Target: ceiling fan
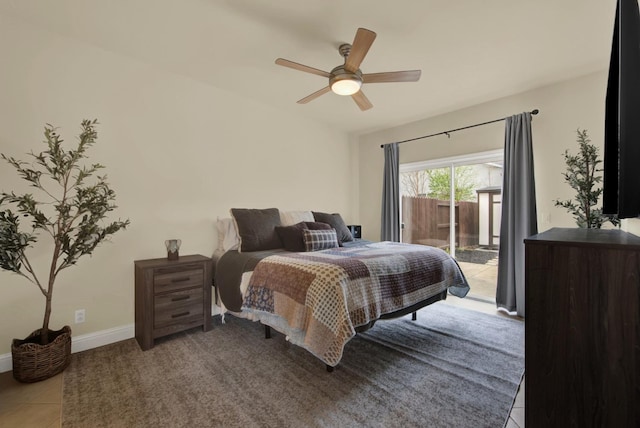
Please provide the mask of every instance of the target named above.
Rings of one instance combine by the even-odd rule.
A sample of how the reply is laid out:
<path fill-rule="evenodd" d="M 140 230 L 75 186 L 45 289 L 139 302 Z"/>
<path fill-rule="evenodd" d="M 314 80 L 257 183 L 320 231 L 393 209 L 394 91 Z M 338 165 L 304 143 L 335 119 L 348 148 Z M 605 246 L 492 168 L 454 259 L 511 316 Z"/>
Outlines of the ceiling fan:
<path fill-rule="evenodd" d="M 321 70 L 281 58 L 276 59 L 276 64 L 309 73 L 318 75 L 329 79 L 329 85 L 301 99 L 296 103 L 305 104 L 330 91 L 340 95 L 350 95 L 362 111 L 368 110 L 373 106 L 361 89 L 363 83 L 412 82 L 418 81 L 421 75 L 421 70 L 400 71 L 363 74 L 359 67 L 376 37 L 376 33 L 367 29 L 359 28 L 352 44 L 343 44 L 339 46 L 339 54 L 345 58 L 344 64 L 336 67 L 330 72 Z"/>

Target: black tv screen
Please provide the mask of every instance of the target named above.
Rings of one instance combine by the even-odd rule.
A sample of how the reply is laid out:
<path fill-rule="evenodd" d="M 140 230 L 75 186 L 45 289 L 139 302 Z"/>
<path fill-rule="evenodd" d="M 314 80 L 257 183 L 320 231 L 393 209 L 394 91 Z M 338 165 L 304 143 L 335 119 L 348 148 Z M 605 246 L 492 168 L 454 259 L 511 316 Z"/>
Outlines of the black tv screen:
<path fill-rule="evenodd" d="M 640 216 L 640 14 L 637 0 L 618 0 L 615 20 L 606 98 L 604 168 L 603 175 L 603 213 L 616 215 L 620 218 L 632 218 Z"/>

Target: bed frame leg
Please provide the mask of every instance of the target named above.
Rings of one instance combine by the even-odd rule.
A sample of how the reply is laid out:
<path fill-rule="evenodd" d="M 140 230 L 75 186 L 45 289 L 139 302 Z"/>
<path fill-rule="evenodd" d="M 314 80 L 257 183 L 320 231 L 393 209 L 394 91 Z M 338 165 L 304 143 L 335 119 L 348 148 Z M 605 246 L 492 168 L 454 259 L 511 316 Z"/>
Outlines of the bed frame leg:
<path fill-rule="evenodd" d="M 270 339 L 271 337 L 271 327 L 267 325 L 264 325 L 265 331 L 265 339 Z"/>
<path fill-rule="evenodd" d="M 412 315 L 412 320 L 415 321 L 417 320 L 417 312 L 413 312 Z"/>
<path fill-rule="evenodd" d="M 327 372 L 329 372 L 330 373 L 334 371 L 334 367 L 330 366 L 331 365 L 326 364 L 326 368 Z"/>

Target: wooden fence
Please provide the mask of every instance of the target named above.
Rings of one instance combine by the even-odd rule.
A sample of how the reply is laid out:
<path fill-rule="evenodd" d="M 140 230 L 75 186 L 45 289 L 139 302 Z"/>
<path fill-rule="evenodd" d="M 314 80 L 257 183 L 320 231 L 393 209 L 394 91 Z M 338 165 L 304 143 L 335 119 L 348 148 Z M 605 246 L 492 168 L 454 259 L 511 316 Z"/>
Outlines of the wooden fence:
<path fill-rule="evenodd" d="M 422 197 L 412 197 L 402 196 L 402 204 L 403 242 L 429 245 L 442 248 L 449 247 L 450 229 L 450 201 L 444 201 Z M 455 235 L 456 247 L 478 246 L 479 242 L 479 210 L 477 202 L 460 201 L 455 203 Z"/>

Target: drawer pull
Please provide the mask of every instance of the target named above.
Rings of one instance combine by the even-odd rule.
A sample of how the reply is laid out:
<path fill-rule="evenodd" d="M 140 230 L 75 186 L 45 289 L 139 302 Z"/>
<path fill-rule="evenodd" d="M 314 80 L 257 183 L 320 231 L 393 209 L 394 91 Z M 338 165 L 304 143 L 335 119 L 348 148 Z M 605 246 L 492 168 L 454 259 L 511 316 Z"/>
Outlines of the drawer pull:
<path fill-rule="evenodd" d="M 173 318 L 177 318 L 189 315 L 191 313 L 188 311 L 186 312 L 184 312 L 176 314 L 172 314 L 171 317 Z"/>
<path fill-rule="evenodd" d="M 174 278 L 170 281 L 173 283 L 189 281 L 190 279 L 191 278 L 187 276 L 187 277 Z"/>
<path fill-rule="evenodd" d="M 190 296 L 188 295 L 184 295 L 186 296 L 175 297 L 170 300 L 173 302 L 179 301 L 183 300 L 186 300 L 190 298 Z"/>

